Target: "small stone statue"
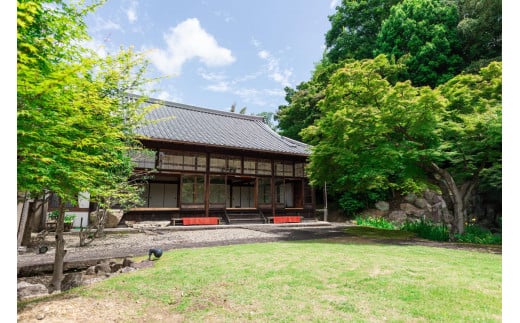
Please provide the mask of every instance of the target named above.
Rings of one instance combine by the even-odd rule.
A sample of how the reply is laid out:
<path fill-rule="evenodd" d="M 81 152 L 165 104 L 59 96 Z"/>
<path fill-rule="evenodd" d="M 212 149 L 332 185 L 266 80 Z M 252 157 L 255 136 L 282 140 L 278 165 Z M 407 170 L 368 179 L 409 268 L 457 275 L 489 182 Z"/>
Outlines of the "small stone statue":
<path fill-rule="evenodd" d="M 153 249 L 149 249 L 149 259 L 147 260 L 151 260 L 151 256 L 153 253 L 154 257 L 159 258 L 161 257 L 163 252 L 162 249 L 158 248 L 151 248 Z"/>

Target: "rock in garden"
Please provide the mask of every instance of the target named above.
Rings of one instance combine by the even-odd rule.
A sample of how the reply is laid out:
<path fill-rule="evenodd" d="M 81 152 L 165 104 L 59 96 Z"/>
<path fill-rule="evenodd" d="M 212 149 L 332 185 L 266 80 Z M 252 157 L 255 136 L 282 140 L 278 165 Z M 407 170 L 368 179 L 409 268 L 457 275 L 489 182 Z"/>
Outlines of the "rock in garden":
<path fill-rule="evenodd" d="M 63 280 L 62 281 L 61 286 L 61 290 L 64 291 L 77 287 L 82 286 L 82 282 L 83 274 L 78 272 L 79 273 L 70 273 L 65 275 Z"/>
<path fill-rule="evenodd" d="M 407 220 L 407 216 L 406 212 L 402 211 L 393 211 L 389 214 L 388 219 L 388 220 L 395 223 L 402 224 Z"/>
<path fill-rule="evenodd" d="M 379 210 L 384 211 L 388 211 L 390 207 L 389 203 L 384 201 L 379 201 L 375 203 L 375 207 Z"/>
<path fill-rule="evenodd" d="M 111 270 L 111 272 L 114 273 L 119 271 L 123 266 L 122 264 L 116 263 L 112 263 L 110 264 Z"/>
<path fill-rule="evenodd" d="M 27 299 L 34 297 L 38 297 L 47 295 L 49 294 L 48 290 L 46 286 L 42 284 L 33 284 L 26 282 L 22 281 L 17 284 L 17 294 L 18 300 L 22 300 Z"/>
<path fill-rule="evenodd" d="M 112 271 L 110 266 L 109 263 L 105 262 L 100 262 L 102 263 L 98 263 L 95 267 L 95 270 L 96 274 L 103 273 L 111 273 Z"/>
<path fill-rule="evenodd" d="M 135 262 L 133 260 L 126 258 L 124 258 L 122 265 L 124 267 L 128 267 L 133 266 L 131 265 Z"/>
<path fill-rule="evenodd" d="M 92 275 L 96 274 L 96 268 L 95 266 L 91 266 L 87 268 L 85 274 L 88 275 Z"/>
<path fill-rule="evenodd" d="M 418 207 L 419 208 L 424 209 L 430 211 L 431 211 L 432 207 L 431 206 L 426 199 L 422 198 L 418 198 L 414 201 L 414 205 Z"/>
<path fill-rule="evenodd" d="M 404 200 L 410 203 L 413 203 L 417 198 L 417 197 L 414 193 L 411 193 L 407 194 L 404 198 Z"/>
<path fill-rule="evenodd" d="M 126 273 L 134 271 L 138 270 L 137 269 L 132 267 L 124 267 L 122 268 L 121 268 L 119 272 L 122 273 Z"/>
<path fill-rule="evenodd" d="M 423 215 L 424 215 L 424 211 L 409 203 L 401 203 L 400 206 L 400 210 L 404 211 L 407 215 L 410 215 L 415 217 L 419 217 Z"/>

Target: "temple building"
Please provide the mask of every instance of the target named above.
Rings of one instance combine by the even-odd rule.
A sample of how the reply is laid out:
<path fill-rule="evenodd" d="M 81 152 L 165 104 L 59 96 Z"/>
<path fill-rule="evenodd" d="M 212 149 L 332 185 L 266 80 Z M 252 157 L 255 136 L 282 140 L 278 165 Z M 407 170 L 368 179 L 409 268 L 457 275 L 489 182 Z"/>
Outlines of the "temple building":
<path fill-rule="evenodd" d="M 305 174 L 305 167 L 311 146 L 279 135 L 264 122 L 263 117 L 220 111 L 152 99 L 146 102 L 156 106 L 147 116 L 152 122 L 140 128 L 141 142 L 149 150 L 133 156 L 137 172 L 154 170 L 151 178 L 146 181 L 142 205 L 126 212 L 121 221 L 171 220 L 174 225 L 182 219 L 218 218 L 220 224 L 247 223 L 266 223 L 278 216 L 297 216 L 302 220 L 315 219 L 315 206 L 314 193 Z"/>

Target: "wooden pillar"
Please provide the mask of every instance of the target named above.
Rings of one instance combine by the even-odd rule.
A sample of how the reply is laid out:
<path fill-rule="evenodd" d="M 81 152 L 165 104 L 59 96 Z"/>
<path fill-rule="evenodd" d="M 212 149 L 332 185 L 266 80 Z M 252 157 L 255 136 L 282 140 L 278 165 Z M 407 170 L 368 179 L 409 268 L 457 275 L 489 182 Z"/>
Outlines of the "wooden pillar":
<path fill-rule="evenodd" d="M 205 216 L 209 218 L 209 200 L 210 180 L 210 154 L 206 152 L 206 163 L 205 182 L 205 186 L 204 184 L 205 190 L 204 202 L 205 208 Z"/>
<path fill-rule="evenodd" d="M 275 180 L 275 169 L 274 160 L 271 160 L 271 198 L 272 212 L 272 216 L 275 216 L 276 214 L 276 207 Z"/>
<path fill-rule="evenodd" d="M 254 208 L 258 209 L 258 198 L 259 182 L 259 178 L 257 177 L 255 178 L 254 191 Z"/>

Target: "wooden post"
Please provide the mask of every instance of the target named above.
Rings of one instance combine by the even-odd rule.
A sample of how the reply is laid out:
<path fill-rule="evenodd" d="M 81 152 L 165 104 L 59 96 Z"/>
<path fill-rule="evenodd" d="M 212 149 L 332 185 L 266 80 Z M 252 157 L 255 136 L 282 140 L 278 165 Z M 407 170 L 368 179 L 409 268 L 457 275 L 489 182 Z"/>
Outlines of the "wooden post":
<path fill-rule="evenodd" d="M 272 212 L 272 216 L 275 216 L 276 214 L 276 196 L 275 189 L 274 184 L 275 186 L 275 169 L 274 162 L 275 161 L 271 160 L 271 196 Z"/>
<path fill-rule="evenodd" d="M 327 185 L 325 181 L 324 186 L 324 192 L 323 190 L 324 198 L 324 221 L 327 222 L 328 214 L 328 209 L 327 192 Z"/>
<path fill-rule="evenodd" d="M 206 162 L 205 181 L 205 186 L 204 184 L 205 190 L 204 204 L 205 206 L 205 216 L 209 218 L 209 200 L 210 180 L 210 174 L 209 176 L 210 170 L 210 154 L 206 152 Z"/>

